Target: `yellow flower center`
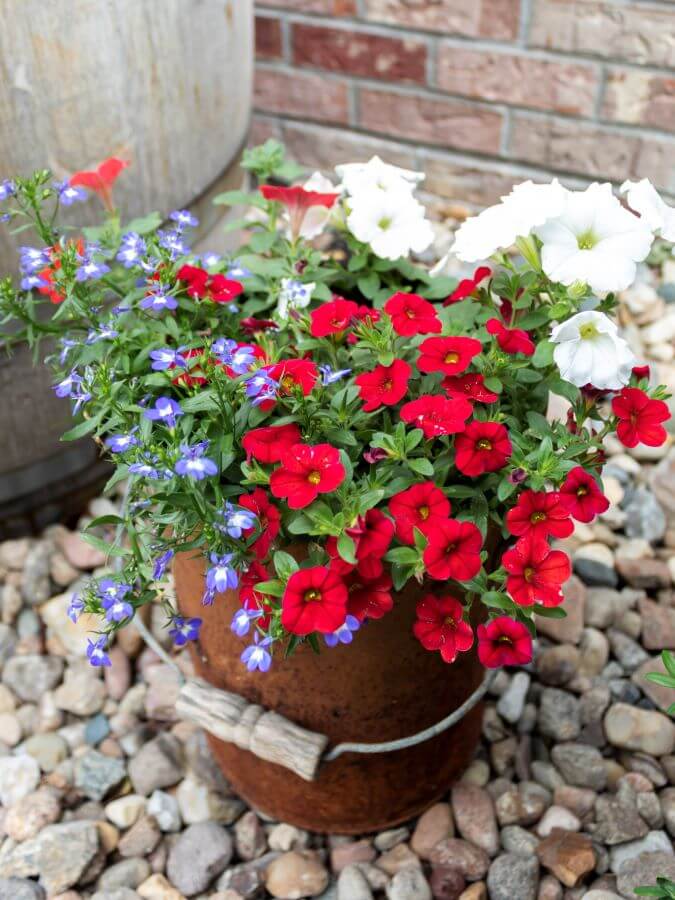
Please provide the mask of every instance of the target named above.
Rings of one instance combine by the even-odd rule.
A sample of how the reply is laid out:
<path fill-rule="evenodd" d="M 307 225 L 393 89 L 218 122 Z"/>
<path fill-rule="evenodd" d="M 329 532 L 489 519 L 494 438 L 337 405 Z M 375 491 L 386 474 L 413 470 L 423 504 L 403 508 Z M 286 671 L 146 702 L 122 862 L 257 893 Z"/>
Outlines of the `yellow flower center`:
<path fill-rule="evenodd" d="M 308 476 L 307 479 L 310 483 L 314 485 L 318 485 L 321 480 L 321 476 L 320 472 L 316 471 L 311 471 Z"/>
<path fill-rule="evenodd" d="M 306 591 L 304 595 L 304 601 L 309 602 L 316 601 L 321 599 L 321 592 L 316 589 L 311 589 Z"/>

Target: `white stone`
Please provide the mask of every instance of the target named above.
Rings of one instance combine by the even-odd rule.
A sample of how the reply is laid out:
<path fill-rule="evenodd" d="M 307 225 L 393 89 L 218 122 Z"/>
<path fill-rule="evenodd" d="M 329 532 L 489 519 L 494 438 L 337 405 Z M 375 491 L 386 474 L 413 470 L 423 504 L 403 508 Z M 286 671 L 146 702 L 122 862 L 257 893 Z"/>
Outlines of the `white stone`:
<path fill-rule="evenodd" d="M 549 836 L 556 827 L 568 831 L 579 831 L 582 823 L 577 816 L 565 807 L 553 805 L 549 808 L 541 819 L 537 826 L 536 831 L 540 837 L 545 838 Z"/>
<path fill-rule="evenodd" d="M 651 852 L 660 851 L 673 854 L 673 846 L 670 839 L 665 831 L 651 831 L 643 838 L 617 845 L 610 848 L 610 869 L 617 875 L 623 863 L 636 857 L 645 852 Z"/>
<path fill-rule="evenodd" d="M 146 799 L 140 795 L 130 794 L 119 798 L 109 803 L 105 807 L 105 813 L 108 820 L 121 829 L 126 829 L 132 826 L 139 818 L 145 809 L 146 803 Z"/>
<path fill-rule="evenodd" d="M 147 803 L 147 812 L 155 818 L 160 828 L 164 832 L 178 832 L 181 828 L 182 822 L 179 804 L 176 797 L 164 791 L 158 789 L 154 791 Z"/>
<path fill-rule="evenodd" d="M 0 803 L 6 807 L 11 806 L 36 789 L 40 781 L 40 768 L 36 760 L 30 756 L 18 756 L 14 757 L 0 757 Z"/>

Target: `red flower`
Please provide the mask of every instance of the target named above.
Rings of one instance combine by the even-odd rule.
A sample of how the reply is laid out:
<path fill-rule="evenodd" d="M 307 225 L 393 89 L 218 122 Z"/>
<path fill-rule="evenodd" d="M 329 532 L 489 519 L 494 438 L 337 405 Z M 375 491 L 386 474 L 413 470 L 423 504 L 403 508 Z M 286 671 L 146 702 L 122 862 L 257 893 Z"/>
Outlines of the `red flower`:
<path fill-rule="evenodd" d="M 472 406 L 466 399 L 458 397 L 450 399 L 437 395 L 424 395 L 416 400 L 406 403 L 401 409 L 400 414 L 403 421 L 421 429 L 427 439 L 432 439 L 441 435 L 456 433 L 463 430 L 465 421 L 472 414 Z"/>
<path fill-rule="evenodd" d="M 424 552 L 423 557 L 427 572 L 431 577 L 440 580 L 453 579 L 459 581 L 467 581 L 474 577 L 481 568 L 480 552 L 482 545 L 482 535 L 478 528 L 471 523 L 452 519 L 439 520 L 427 536 L 429 542 Z"/>
<path fill-rule="evenodd" d="M 291 509 L 301 509 L 312 503 L 320 493 L 328 493 L 333 491 L 341 484 L 345 477 L 345 471 L 340 459 L 338 450 L 326 443 L 316 445 L 296 444 L 285 451 L 281 459 L 281 466 L 271 473 L 270 486 L 272 495 L 278 498 L 286 498 L 288 505 Z"/>
<path fill-rule="evenodd" d="M 221 303 L 229 302 L 242 293 L 244 289 L 242 283 L 227 278 L 221 274 L 211 275 L 204 269 L 190 265 L 183 265 L 177 272 L 176 278 L 187 283 L 186 293 L 194 299 L 200 299 L 209 298 L 212 302 Z"/>
<path fill-rule="evenodd" d="M 269 580 L 269 572 L 259 561 L 255 560 L 250 563 L 248 570 L 241 575 L 239 596 L 243 607 L 248 610 L 261 610 L 266 613 L 256 621 L 259 626 L 264 629 L 269 625 L 271 612 L 274 606 L 273 598 L 256 590 L 256 585 Z"/>
<path fill-rule="evenodd" d="M 372 508 L 351 527 L 344 530 L 353 539 L 355 546 L 355 554 L 359 573 L 364 577 L 370 579 L 378 578 L 383 572 L 382 558 L 389 548 L 394 532 L 394 523 L 378 509 Z M 337 548 L 337 538 L 330 536 L 326 542 L 326 550 L 332 558 L 331 569 L 341 574 L 346 574 L 354 569 L 354 565 L 347 562 L 340 557 Z"/>
<path fill-rule="evenodd" d="M 375 619 L 381 618 L 393 608 L 393 599 L 391 594 L 392 582 L 391 577 L 385 573 L 374 579 L 366 579 L 358 570 L 354 570 L 346 577 L 345 582 L 348 592 L 347 614 L 355 616 L 362 623 L 366 618 Z"/>
<path fill-rule="evenodd" d="M 650 375 L 650 365 L 643 365 L 641 366 L 636 366 L 632 368 L 632 376 L 639 381 L 645 379 L 649 379 Z"/>
<path fill-rule="evenodd" d="M 271 545 L 278 534 L 280 529 L 280 513 L 277 507 L 271 503 L 265 491 L 261 488 L 255 488 L 251 494 L 245 494 L 239 497 L 237 502 L 241 506 L 255 513 L 258 521 L 255 527 L 243 531 L 244 538 L 248 538 L 257 531 L 259 536 L 251 547 L 256 556 L 261 560 L 267 556 Z"/>
<path fill-rule="evenodd" d="M 348 328 L 358 309 L 358 305 L 352 301 L 337 297 L 330 302 L 325 303 L 317 309 L 311 312 L 311 334 L 315 337 L 322 337 L 343 332 Z"/>
<path fill-rule="evenodd" d="M 248 461 L 252 458 L 264 464 L 279 462 L 286 451 L 292 446 L 302 442 L 302 436 L 300 430 L 295 423 L 283 425 L 259 427 L 250 431 L 242 438 L 242 446 L 246 453 Z"/>
<path fill-rule="evenodd" d="M 455 463 L 460 472 L 468 476 L 477 476 L 487 472 L 496 471 L 504 466 L 512 453 L 512 447 L 506 427 L 500 423 L 492 422 L 471 421 L 467 426 L 464 432 L 455 438 Z"/>
<path fill-rule="evenodd" d="M 252 335 L 258 332 L 263 331 L 270 330 L 278 328 L 277 324 L 272 320 L 258 319 L 254 317 L 247 317 L 240 320 L 240 325 L 243 331 L 247 334 Z"/>
<path fill-rule="evenodd" d="M 314 362 L 308 359 L 291 359 L 282 361 L 271 366 L 265 367 L 271 378 L 280 384 L 279 392 L 288 395 L 292 393 L 296 387 L 300 387 L 304 396 L 309 395 L 315 385 L 318 378 L 318 371 Z M 267 404 L 263 403 L 260 407 L 264 410 Z"/>
<path fill-rule="evenodd" d="M 496 318 L 492 318 L 487 321 L 486 328 L 489 334 L 496 336 L 497 342 L 503 351 L 510 354 L 514 354 L 521 353 L 528 356 L 534 355 L 535 350 L 535 346 L 529 336 L 528 332 L 524 330 L 507 328 Z"/>
<path fill-rule="evenodd" d="M 558 606 L 563 600 L 561 586 L 571 576 L 571 567 L 569 557 L 561 550 L 552 550 L 545 540 L 524 537 L 502 555 L 502 564 L 508 573 L 505 587 L 517 605 L 530 606 L 538 602 L 547 607 Z"/>
<path fill-rule="evenodd" d="M 299 234 L 302 223 L 307 212 L 311 207 L 320 206 L 327 208 L 332 208 L 340 193 L 325 193 L 308 190 L 300 186 L 291 186 L 261 185 L 259 189 L 262 195 L 268 200 L 282 203 L 288 211 L 291 233 L 295 238 Z"/>
<path fill-rule="evenodd" d="M 100 164 L 96 170 L 77 171 L 69 180 L 70 185 L 74 187 L 81 186 L 93 191 L 98 194 L 107 209 L 113 211 L 112 194 L 112 186 L 123 169 L 129 166 L 129 162 L 116 157 L 110 157 Z"/>
<path fill-rule="evenodd" d="M 442 658 L 447 664 L 455 661 L 458 652 L 468 651 L 473 644 L 473 633 L 469 624 L 463 620 L 463 605 L 451 595 L 440 597 L 428 594 L 417 603 L 416 612 L 417 620 L 413 626 L 413 632 L 424 648 L 428 650 L 439 650 Z"/>
<path fill-rule="evenodd" d="M 577 466 L 568 473 L 559 491 L 559 498 L 561 503 L 568 511 L 572 517 L 578 521 L 586 523 L 591 522 L 597 514 L 607 511 L 610 505 L 609 500 L 605 497 L 593 476 L 581 466 Z"/>
<path fill-rule="evenodd" d="M 400 401 L 407 392 L 408 382 L 412 372 L 410 365 L 403 360 L 397 359 L 389 366 L 378 365 L 373 371 L 361 374 L 355 378 L 355 383 L 360 387 L 360 395 L 364 402 L 364 411 L 369 412 L 375 410 L 381 405 L 394 405 Z"/>
<path fill-rule="evenodd" d="M 510 533 L 517 536 L 527 536 L 546 540 L 549 536 L 557 538 L 564 538 L 572 534 L 574 527 L 569 511 L 561 502 L 558 492 L 537 492 L 528 490 L 521 493 L 515 506 L 508 511 L 506 518 L 506 524 Z"/>
<path fill-rule="evenodd" d="M 472 401 L 487 403 L 491 403 L 495 402 L 499 399 L 499 395 L 487 389 L 484 384 L 484 375 L 476 373 L 456 376 L 448 376 L 443 379 L 441 386 L 451 398 L 462 396 Z"/>
<path fill-rule="evenodd" d="M 414 541 L 414 528 L 427 535 L 434 530 L 438 522 L 449 517 L 451 510 L 450 502 L 440 489 L 431 482 L 427 481 L 415 485 L 391 497 L 389 501 L 389 509 L 394 519 L 397 537 L 401 542 L 412 545 Z"/>
<path fill-rule="evenodd" d="M 432 337 L 423 341 L 419 348 L 421 352 L 418 361 L 418 367 L 421 372 L 430 373 L 439 371 L 449 375 L 455 375 L 464 372 L 470 365 L 474 357 L 480 353 L 482 348 L 481 342 L 473 338 L 457 337 Z"/>
<path fill-rule="evenodd" d="M 479 625 L 477 629 L 478 643 L 478 656 L 481 664 L 487 668 L 495 668 L 507 665 L 512 666 L 528 664 L 532 659 L 532 636 L 525 625 L 507 616 L 499 616 L 485 625 Z"/>
<path fill-rule="evenodd" d="M 442 322 L 438 319 L 434 306 L 419 295 L 397 292 L 387 300 L 384 306 L 384 310 L 391 318 L 394 331 L 400 336 L 411 336 L 421 334 L 440 333 L 442 329 Z"/>
<path fill-rule="evenodd" d="M 637 388 L 625 387 L 612 399 L 612 409 L 615 415 L 619 420 L 616 431 L 620 441 L 627 447 L 633 448 L 639 443 L 654 447 L 662 445 L 665 441 L 667 436 L 666 431 L 660 423 L 668 420 L 670 416 L 667 404 L 660 400 L 652 399 L 644 392 Z"/>
<path fill-rule="evenodd" d="M 59 304 L 66 300 L 66 295 L 55 287 L 55 273 L 61 266 L 61 261 L 57 258 L 52 265 L 40 270 L 38 274 L 43 284 L 37 288 L 39 293 L 49 297 L 50 302 L 54 304 Z"/>
<path fill-rule="evenodd" d="M 491 275 L 491 271 L 489 267 L 481 266 L 476 269 L 472 278 L 464 279 L 460 282 L 455 290 L 444 302 L 444 306 L 460 301 L 474 294 L 481 282 Z"/>
<path fill-rule="evenodd" d="M 331 633 L 343 625 L 347 614 L 347 588 L 339 576 L 324 566 L 315 566 L 310 568 L 298 570 L 289 577 L 282 600 L 282 609 L 281 622 L 284 628 L 291 633 L 299 635 L 307 635 L 313 632 Z"/>

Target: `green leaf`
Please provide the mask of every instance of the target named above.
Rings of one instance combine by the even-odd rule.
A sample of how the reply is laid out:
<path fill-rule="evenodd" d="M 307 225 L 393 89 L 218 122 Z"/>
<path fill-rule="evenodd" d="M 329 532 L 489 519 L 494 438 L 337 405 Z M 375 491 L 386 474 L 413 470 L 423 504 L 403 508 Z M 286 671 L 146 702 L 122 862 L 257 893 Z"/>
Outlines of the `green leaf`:
<path fill-rule="evenodd" d="M 561 607 L 551 607 L 537 606 L 536 610 L 534 611 L 535 615 L 548 618 L 557 619 L 565 618 L 567 615 L 566 611 Z"/>
<path fill-rule="evenodd" d="M 95 535 L 82 531 L 81 536 L 83 540 L 109 557 L 123 558 L 131 555 L 131 550 L 110 545 L 107 541 L 103 540 Z"/>
<path fill-rule="evenodd" d="M 668 650 L 664 650 L 661 655 L 661 658 L 665 667 L 670 674 L 675 678 L 675 654 Z"/>
<path fill-rule="evenodd" d="M 455 289 L 458 283 L 456 278 L 445 276 L 439 276 L 432 279 L 430 284 L 420 291 L 420 295 L 429 300 L 444 299 L 448 297 Z"/>
<path fill-rule="evenodd" d="M 84 420 L 66 432 L 61 437 L 61 441 L 69 441 L 76 440 L 94 431 L 101 424 L 106 410 L 104 409 L 92 417 Z"/>
<path fill-rule="evenodd" d="M 431 477 L 434 473 L 434 468 L 432 463 L 428 460 L 424 458 L 414 458 L 406 460 L 406 461 L 409 468 L 416 473 L 426 477 Z"/>
<path fill-rule="evenodd" d="M 544 368 L 552 364 L 555 345 L 547 340 L 542 340 L 537 346 L 531 360 L 535 368 Z"/>
<path fill-rule="evenodd" d="M 502 502 L 512 495 L 517 488 L 517 486 L 506 479 L 503 479 L 498 486 L 497 492 L 498 500 Z"/>
<path fill-rule="evenodd" d="M 280 579 L 285 582 L 289 579 L 291 575 L 299 569 L 299 565 L 293 556 L 283 551 L 276 551 L 273 556 L 273 562 L 275 570 Z"/>
<path fill-rule="evenodd" d="M 260 582 L 255 585 L 255 591 L 261 594 L 279 597 L 283 596 L 285 588 L 282 582 L 276 579 L 263 582 Z"/>
<path fill-rule="evenodd" d="M 416 565 L 420 557 L 419 551 L 410 547 L 398 547 L 391 550 L 386 554 L 385 559 L 393 563 L 401 565 Z"/>
<path fill-rule="evenodd" d="M 305 514 L 298 514 L 286 526 L 288 532 L 292 534 L 310 534 L 313 529 L 313 523 Z"/>
<path fill-rule="evenodd" d="M 484 384 L 487 389 L 495 393 L 501 393 L 503 387 L 502 382 L 500 379 L 494 376 L 491 376 L 484 379 Z"/>
<path fill-rule="evenodd" d="M 357 278 L 357 286 L 360 292 L 368 299 L 372 299 L 380 288 L 380 279 L 376 272 L 370 272 L 368 275 Z"/>
<path fill-rule="evenodd" d="M 254 206 L 263 209 L 267 207 L 267 202 L 262 195 L 255 193 L 249 193 L 238 190 L 232 190 L 216 195 L 212 202 L 216 205 L 233 205 Z"/>
<path fill-rule="evenodd" d="M 352 537 L 345 533 L 343 533 L 338 537 L 337 544 L 337 549 L 341 558 L 352 565 L 356 565 L 357 561 L 356 556 L 356 546 Z"/>
<path fill-rule="evenodd" d="M 88 530 L 105 525 L 124 525 L 126 524 L 124 519 L 117 515 L 109 514 L 105 514 L 97 517 L 87 523 L 86 528 Z"/>
<path fill-rule="evenodd" d="M 549 390 L 553 393 L 568 399 L 571 403 L 575 403 L 579 395 L 579 389 L 575 386 L 563 380 L 563 379 L 554 377 L 548 381 Z"/>
<path fill-rule="evenodd" d="M 675 689 L 675 679 L 673 676 L 665 674 L 653 672 L 645 675 L 646 679 L 654 683 L 668 688 Z"/>
<path fill-rule="evenodd" d="M 156 230 L 162 224 L 162 218 L 159 213 L 155 211 L 143 217 L 137 218 L 132 220 L 124 226 L 124 231 L 136 232 L 142 235 L 150 233 Z"/>
<path fill-rule="evenodd" d="M 570 304 L 566 301 L 560 301 L 549 308 L 548 313 L 549 320 L 556 320 L 566 315 L 570 309 Z"/>
<path fill-rule="evenodd" d="M 512 600 L 504 593 L 496 591 L 489 591 L 481 595 L 480 600 L 484 605 L 489 607 L 507 610 L 512 609 L 514 605 Z"/>
<path fill-rule="evenodd" d="M 252 250 L 257 253 L 264 253 L 271 249 L 277 239 L 277 234 L 273 232 L 264 232 L 260 231 L 253 234 L 250 239 L 249 244 Z"/>

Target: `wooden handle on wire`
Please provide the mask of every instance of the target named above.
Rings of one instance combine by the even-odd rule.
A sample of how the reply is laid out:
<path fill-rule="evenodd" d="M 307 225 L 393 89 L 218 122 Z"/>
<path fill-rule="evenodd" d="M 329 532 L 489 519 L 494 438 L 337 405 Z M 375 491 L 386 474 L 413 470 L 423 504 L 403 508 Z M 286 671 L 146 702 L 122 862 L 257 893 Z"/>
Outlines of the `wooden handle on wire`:
<path fill-rule="evenodd" d="M 274 712 L 255 704 L 251 704 L 239 695 L 216 688 L 201 679 L 188 679 L 181 688 L 176 704 L 176 711 L 179 717 L 200 726 L 221 740 L 232 743 L 262 759 L 285 767 L 307 781 L 313 781 L 328 741 L 327 736 L 306 730 Z"/>

